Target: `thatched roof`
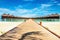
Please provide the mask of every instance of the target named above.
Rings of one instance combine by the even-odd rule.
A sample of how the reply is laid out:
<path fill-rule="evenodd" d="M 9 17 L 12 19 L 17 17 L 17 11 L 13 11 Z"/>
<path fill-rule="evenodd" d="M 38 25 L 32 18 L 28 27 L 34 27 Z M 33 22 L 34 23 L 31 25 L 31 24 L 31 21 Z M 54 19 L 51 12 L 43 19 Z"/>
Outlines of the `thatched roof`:
<path fill-rule="evenodd" d="M 3 14 L 2 17 L 3 18 L 10 18 L 21 19 L 30 19 L 28 18 L 35 19 L 44 19 L 53 18 L 51 19 L 55 18 L 59 18 L 60 15 L 58 14 L 53 14 L 45 16 L 39 17 L 20 17 L 7 14 Z"/>

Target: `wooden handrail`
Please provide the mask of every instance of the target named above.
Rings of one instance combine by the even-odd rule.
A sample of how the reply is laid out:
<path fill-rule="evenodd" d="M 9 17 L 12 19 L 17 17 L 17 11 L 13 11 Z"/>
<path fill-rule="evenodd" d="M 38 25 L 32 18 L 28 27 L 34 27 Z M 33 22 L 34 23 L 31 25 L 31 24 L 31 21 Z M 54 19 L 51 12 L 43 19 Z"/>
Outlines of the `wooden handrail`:
<path fill-rule="evenodd" d="M 50 30 L 42 25 L 43 28 L 47 30 L 54 35 L 60 39 L 60 36 Z"/>

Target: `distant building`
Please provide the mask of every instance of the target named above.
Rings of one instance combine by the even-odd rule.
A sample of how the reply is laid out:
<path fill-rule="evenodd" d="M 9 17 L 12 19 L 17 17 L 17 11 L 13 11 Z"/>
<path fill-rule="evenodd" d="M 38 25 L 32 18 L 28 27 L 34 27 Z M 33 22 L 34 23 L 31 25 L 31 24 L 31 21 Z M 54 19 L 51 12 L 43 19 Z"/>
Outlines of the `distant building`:
<path fill-rule="evenodd" d="M 59 21 L 60 17 L 60 15 L 58 14 L 53 14 L 41 17 L 36 17 L 32 18 L 24 17 L 19 17 L 7 14 L 3 14 L 2 17 L 2 21 L 23 21 L 27 19 L 33 19 L 45 21 Z"/>

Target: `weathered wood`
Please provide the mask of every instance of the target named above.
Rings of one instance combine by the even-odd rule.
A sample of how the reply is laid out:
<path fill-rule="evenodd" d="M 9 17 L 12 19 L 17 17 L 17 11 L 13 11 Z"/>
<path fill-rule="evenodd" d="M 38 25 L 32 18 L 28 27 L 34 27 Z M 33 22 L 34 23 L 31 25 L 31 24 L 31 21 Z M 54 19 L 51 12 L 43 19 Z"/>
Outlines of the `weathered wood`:
<path fill-rule="evenodd" d="M 12 30 L 11 30 L 2 36 L 0 36 L 0 40 L 9 40 L 7 39 L 12 40 L 16 40 L 21 39 L 22 35 L 29 32 L 34 32 L 39 31 L 40 33 L 40 35 L 34 35 L 37 33 L 33 34 L 30 35 L 26 36 L 25 35 L 25 40 L 29 40 L 27 39 L 31 38 L 31 40 L 36 40 L 34 39 L 39 40 L 39 39 L 42 40 L 60 40 L 59 38 L 58 38 L 54 35 L 45 29 L 41 26 L 34 22 L 34 21 L 30 19 L 28 20 L 27 21 L 23 23 L 18 25 L 17 27 Z M 30 36 L 29 38 L 27 37 Z"/>

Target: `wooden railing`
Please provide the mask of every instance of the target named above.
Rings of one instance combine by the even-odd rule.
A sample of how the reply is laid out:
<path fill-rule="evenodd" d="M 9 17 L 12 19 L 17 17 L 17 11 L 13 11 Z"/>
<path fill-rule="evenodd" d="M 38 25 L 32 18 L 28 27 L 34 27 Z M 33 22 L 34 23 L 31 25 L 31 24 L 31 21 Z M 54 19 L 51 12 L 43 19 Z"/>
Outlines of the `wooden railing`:
<path fill-rule="evenodd" d="M 42 22 L 40 22 L 40 25 L 45 29 L 54 35 L 60 39 L 60 36 L 55 33 L 44 26 L 43 27 Z"/>

